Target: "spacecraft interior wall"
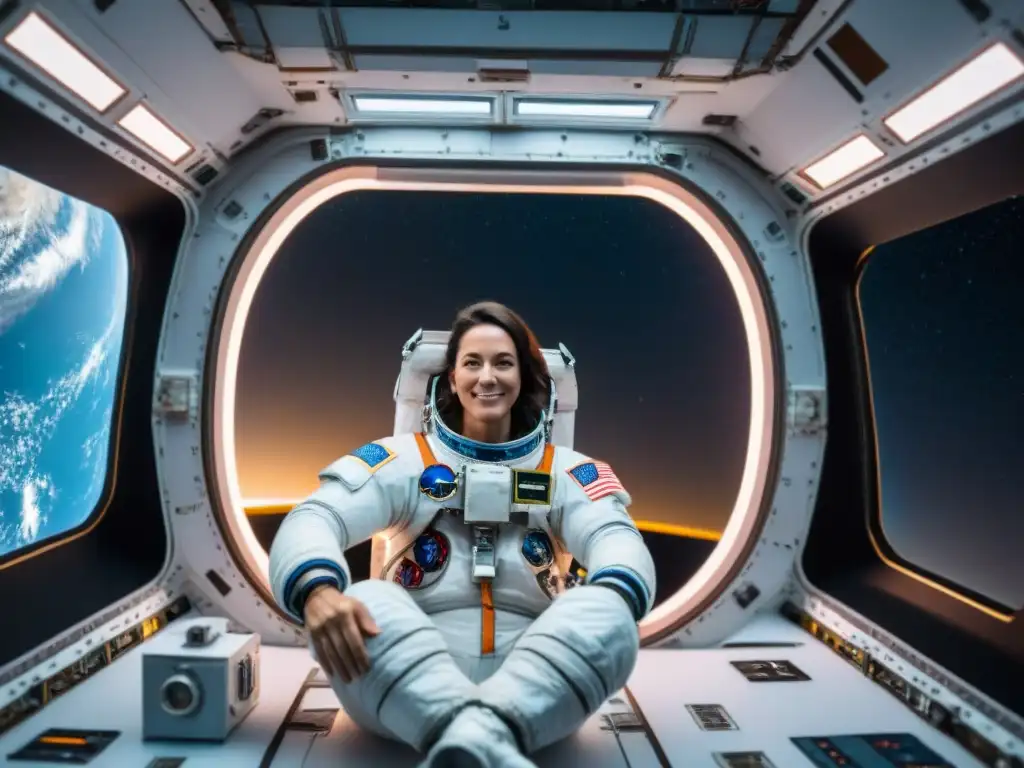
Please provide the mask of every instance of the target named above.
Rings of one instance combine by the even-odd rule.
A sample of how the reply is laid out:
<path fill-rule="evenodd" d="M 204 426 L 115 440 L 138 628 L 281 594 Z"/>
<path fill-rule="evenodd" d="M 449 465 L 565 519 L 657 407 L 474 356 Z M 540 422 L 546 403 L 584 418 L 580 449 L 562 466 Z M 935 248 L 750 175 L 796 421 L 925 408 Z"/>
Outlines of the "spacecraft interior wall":
<path fill-rule="evenodd" d="M 595 132 L 533 130 L 510 134 L 480 130 L 374 128 L 339 137 L 315 128 L 280 135 L 240 162 L 203 203 L 199 228 L 178 265 L 159 350 L 158 387 L 178 382 L 191 393 L 179 420 L 158 417 L 153 428 L 161 458 L 162 491 L 170 513 L 178 556 L 190 573 L 215 573 L 226 585 L 252 584 L 256 589 L 233 589 L 225 595 L 209 579 L 199 578 L 196 585 L 225 613 L 260 632 L 268 642 L 301 643 L 299 629 L 268 605 L 266 551 L 257 543 L 242 509 L 233 457 L 233 365 L 245 311 L 268 260 L 295 222 L 329 198 L 356 189 L 502 191 L 633 195 L 653 200 L 681 214 L 718 252 L 745 317 L 753 384 L 747 463 L 737 505 L 719 545 L 697 576 L 653 613 L 641 628 L 648 643 L 666 639 L 687 624 L 677 642 L 700 645 L 722 639 L 744 623 L 750 611 L 774 600 L 790 579 L 793 561 L 809 523 L 824 440 L 824 364 L 807 264 L 770 188 L 746 164 L 713 142 L 677 138 L 658 140 Z"/>

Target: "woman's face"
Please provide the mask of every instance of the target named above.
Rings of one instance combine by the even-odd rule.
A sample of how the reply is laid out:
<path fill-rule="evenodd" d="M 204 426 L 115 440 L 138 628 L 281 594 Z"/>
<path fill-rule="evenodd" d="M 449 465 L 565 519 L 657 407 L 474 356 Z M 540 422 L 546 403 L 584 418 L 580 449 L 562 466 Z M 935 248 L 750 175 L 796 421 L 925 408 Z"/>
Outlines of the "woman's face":
<path fill-rule="evenodd" d="M 495 325 L 483 324 L 472 327 L 461 338 L 454 369 L 449 375 L 450 388 L 457 396 L 463 408 L 464 425 L 472 421 L 487 424 L 492 424 L 510 416 L 510 412 L 520 393 L 521 373 L 513 338 L 503 329 Z"/>

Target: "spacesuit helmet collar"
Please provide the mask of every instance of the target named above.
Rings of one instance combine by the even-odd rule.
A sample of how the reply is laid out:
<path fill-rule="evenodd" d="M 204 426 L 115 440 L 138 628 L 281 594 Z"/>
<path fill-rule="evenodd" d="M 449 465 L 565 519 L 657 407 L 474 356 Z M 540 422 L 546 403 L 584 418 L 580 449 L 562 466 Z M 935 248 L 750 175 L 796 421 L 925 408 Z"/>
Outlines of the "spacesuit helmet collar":
<path fill-rule="evenodd" d="M 472 460 L 496 463 L 512 462 L 526 457 L 549 439 L 551 422 L 546 411 L 542 411 L 536 427 L 524 436 L 504 443 L 485 443 L 470 439 L 453 430 L 444 423 L 436 404 L 437 386 L 440 376 L 436 376 L 431 380 L 429 400 L 424 420 L 427 431 L 433 432 L 441 443 L 458 455 Z M 553 384 L 551 406 L 555 404 Z"/>

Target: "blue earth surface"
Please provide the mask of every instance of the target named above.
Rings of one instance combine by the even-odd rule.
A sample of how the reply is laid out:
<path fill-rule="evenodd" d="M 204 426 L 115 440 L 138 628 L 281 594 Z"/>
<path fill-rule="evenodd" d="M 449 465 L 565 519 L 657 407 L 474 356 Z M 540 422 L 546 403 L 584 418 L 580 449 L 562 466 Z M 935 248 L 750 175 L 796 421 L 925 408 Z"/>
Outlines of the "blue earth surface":
<path fill-rule="evenodd" d="M 54 540 L 88 522 L 103 495 L 111 447 L 110 434 L 117 393 L 127 297 L 128 266 L 126 248 L 116 221 L 107 213 L 0 166 L 0 442 L 0 560 L 40 542 Z"/>

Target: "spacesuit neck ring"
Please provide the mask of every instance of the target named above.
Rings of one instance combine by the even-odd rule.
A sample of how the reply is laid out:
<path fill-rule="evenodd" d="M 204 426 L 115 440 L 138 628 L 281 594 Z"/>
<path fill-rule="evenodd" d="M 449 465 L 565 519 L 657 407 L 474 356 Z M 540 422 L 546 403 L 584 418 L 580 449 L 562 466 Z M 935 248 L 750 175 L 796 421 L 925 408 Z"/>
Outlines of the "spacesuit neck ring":
<path fill-rule="evenodd" d="M 435 435 L 442 444 L 456 454 L 470 460 L 496 463 L 515 461 L 526 457 L 539 447 L 550 440 L 550 426 L 553 420 L 548 417 L 548 411 L 542 411 L 537 424 L 531 432 L 517 439 L 503 443 L 489 444 L 467 438 L 453 430 L 444 423 L 436 403 L 437 393 L 437 386 L 440 376 L 435 376 L 431 381 L 429 397 L 424 408 L 424 431 Z M 551 396 L 554 403 L 555 391 L 552 382 Z"/>

